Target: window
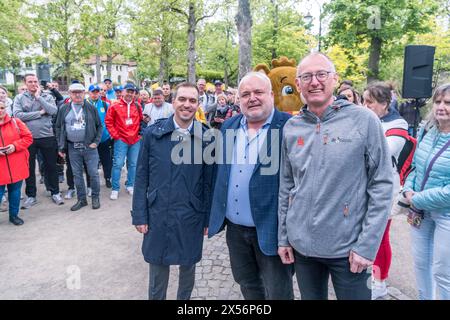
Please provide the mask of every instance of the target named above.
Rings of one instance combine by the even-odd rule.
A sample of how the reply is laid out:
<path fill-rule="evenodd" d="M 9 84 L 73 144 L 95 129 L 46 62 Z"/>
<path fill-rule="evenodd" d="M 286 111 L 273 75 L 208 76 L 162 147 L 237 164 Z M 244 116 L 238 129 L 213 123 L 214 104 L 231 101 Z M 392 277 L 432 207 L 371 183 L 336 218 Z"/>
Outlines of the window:
<path fill-rule="evenodd" d="M 120 85 L 121 81 L 121 76 L 119 74 L 118 78 L 118 82 Z"/>

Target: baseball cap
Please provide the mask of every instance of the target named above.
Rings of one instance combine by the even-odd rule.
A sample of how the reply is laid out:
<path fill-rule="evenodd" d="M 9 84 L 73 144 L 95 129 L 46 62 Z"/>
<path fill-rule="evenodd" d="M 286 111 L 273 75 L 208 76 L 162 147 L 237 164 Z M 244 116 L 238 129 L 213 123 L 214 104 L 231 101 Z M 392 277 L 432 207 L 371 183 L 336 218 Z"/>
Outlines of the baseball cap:
<path fill-rule="evenodd" d="M 123 90 L 123 86 L 119 85 L 120 86 L 115 86 L 114 89 L 114 91 L 122 91 Z"/>
<path fill-rule="evenodd" d="M 89 92 L 92 92 L 98 90 L 96 91 L 100 91 L 100 87 L 98 85 L 92 84 L 91 84 L 88 89 Z"/>
<path fill-rule="evenodd" d="M 106 81 L 110 81 L 112 84 L 112 80 L 108 78 L 105 78 L 103 82 L 105 83 Z"/>
<path fill-rule="evenodd" d="M 75 91 L 85 91 L 85 87 L 80 83 L 74 83 L 69 86 L 69 90 L 70 92 Z"/>
<path fill-rule="evenodd" d="M 132 83 L 128 83 L 122 88 L 125 90 L 132 90 L 137 91 L 137 90 L 136 86 Z"/>
<path fill-rule="evenodd" d="M 216 80 L 214 83 L 215 86 L 224 84 L 219 80 Z"/>

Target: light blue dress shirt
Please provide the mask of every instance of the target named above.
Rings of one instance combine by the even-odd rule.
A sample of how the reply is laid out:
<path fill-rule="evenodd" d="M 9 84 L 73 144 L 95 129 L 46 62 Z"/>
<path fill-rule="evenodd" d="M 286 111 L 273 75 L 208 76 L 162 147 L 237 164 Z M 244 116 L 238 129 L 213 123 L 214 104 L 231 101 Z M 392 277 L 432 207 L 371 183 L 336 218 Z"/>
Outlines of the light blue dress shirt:
<path fill-rule="evenodd" d="M 232 162 L 230 169 L 230 175 L 228 188 L 226 214 L 226 218 L 235 224 L 251 227 L 255 227 L 251 211 L 249 191 L 250 180 L 258 160 L 258 154 L 266 138 L 268 130 L 272 121 L 274 114 L 274 109 L 264 124 L 252 138 L 249 137 L 247 118 L 244 115 L 241 120 L 235 140 Z"/>

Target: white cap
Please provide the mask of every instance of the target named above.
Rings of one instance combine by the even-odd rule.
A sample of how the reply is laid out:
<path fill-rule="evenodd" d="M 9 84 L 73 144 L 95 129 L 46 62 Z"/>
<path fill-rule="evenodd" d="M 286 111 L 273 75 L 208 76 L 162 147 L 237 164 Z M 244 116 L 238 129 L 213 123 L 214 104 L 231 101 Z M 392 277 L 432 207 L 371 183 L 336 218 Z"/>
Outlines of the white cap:
<path fill-rule="evenodd" d="M 70 85 L 68 90 L 71 92 L 74 91 L 86 91 L 84 86 L 82 84 L 78 83 L 74 83 Z"/>

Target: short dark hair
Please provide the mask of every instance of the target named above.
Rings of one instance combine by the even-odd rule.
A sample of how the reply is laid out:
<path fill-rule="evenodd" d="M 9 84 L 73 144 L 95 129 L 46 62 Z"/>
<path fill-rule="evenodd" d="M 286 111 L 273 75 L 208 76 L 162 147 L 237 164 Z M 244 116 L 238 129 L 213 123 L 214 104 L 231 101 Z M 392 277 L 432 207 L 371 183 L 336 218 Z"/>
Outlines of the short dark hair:
<path fill-rule="evenodd" d="M 26 83 L 27 78 L 31 76 L 38 78 L 38 76 L 36 74 L 28 73 L 26 75 L 25 73 L 24 80 Z"/>
<path fill-rule="evenodd" d="M 192 88 L 196 90 L 197 94 L 198 95 L 199 95 L 199 91 L 196 85 L 188 82 L 183 82 L 179 84 L 178 84 L 175 89 L 173 93 L 173 99 L 175 99 L 177 98 L 178 90 L 181 88 Z"/>
<path fill-rule="evenodd" d="M 365 90 L 366 91 L 367 91 L 369 95 L 379 103 L 386 103 L 388 108 L 389 107 L 392 99 L 391 88 L 389 85 L 384 82 L 378 81 L 370 84 L 369 85 Z"/>

